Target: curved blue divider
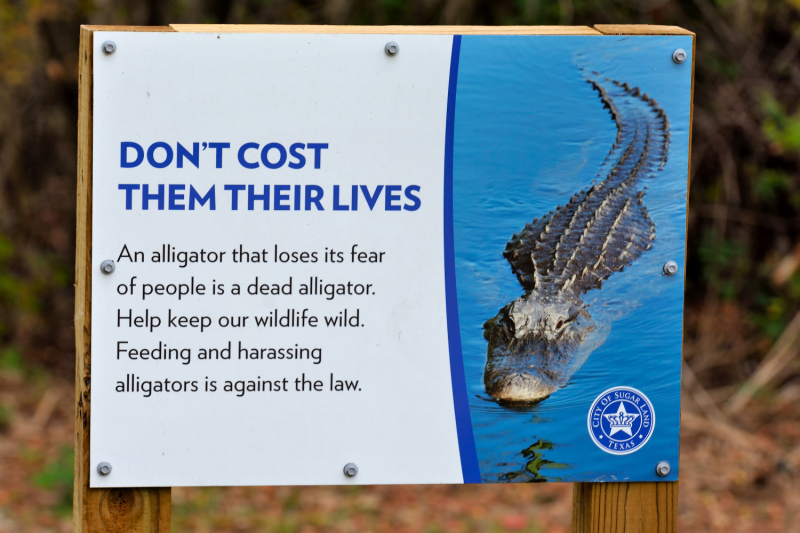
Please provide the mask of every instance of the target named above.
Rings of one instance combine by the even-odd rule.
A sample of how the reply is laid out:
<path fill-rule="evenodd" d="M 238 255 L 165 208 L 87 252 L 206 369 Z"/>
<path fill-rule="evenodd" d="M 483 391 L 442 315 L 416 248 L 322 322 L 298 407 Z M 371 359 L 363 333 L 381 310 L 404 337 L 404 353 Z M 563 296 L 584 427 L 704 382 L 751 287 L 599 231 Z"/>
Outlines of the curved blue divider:
<path fill-rule="evenodd" d="M 464 483 L 481 483 L 480 472 L 477 457 L 467 394 L 459 323 L 455 265 L 453 209 L 453 150 L 456 96 L 461 40 L 461 35 L 454 35 L 453 40 L 448 93 L 445 153 L 444 182 L 444 248 L 447 321 L 451 375 L 454 405 L 460 454 Z"/>

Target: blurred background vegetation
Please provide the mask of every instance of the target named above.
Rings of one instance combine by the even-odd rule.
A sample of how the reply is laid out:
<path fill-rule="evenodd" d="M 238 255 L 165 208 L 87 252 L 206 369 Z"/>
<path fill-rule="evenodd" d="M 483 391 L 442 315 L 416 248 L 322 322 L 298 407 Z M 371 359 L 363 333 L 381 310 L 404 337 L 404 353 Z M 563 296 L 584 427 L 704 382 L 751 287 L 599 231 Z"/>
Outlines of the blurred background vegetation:
<path fill-rule="evenodd" d="M 585 25 L 608 23 L 677 24 L 698 34 L 687 263 L 684 385 L 698 415 L 737 434 L 739 408 L 731 398 L 748 383 L 747 394 L 782 407 L 800 398 L 800 375 L 796 354 L 800 332 L 800 281 L 800 0 L 0 0 L 0 456 L 18 413 L 31 412 L 30 422 L 46 423 L 61 408 L 66 429 L 71 422 L 69 389 L 74 370 L 73 300 L 79 24 L 164 25 L 174 23 Z M 34 466 L 35 474 L 21 474 L 20 482 L 56 492 L 49 504 L 57 513 L 69 513 L 71 454 L 68 439 L 41 452 L 27 436 L 14 449 L 16 459 Z M 0 510 L 9 500 L 0 480 Z M 176 506 L 193 494 L 177 495 Z"/>

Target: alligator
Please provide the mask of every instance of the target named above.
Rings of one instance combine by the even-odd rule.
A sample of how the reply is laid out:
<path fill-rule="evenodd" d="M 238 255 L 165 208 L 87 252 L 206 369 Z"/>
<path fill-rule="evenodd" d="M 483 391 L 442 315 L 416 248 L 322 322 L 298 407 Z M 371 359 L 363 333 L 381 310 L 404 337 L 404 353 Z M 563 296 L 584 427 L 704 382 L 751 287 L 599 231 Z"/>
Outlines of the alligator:
<path fill-rule="evenodd" d="M 595 72 L 585 76 L 616 124 L 616 139 L 593 184 L 573 195 L 566 204 L 529 223 L 507 243 L 503 254 L 525 292 L 500 310 L 497 315 L 484 324 L 484 337 L 488 342 L 487 360 L 484 372 L 485 389 L 492 398 L 502 403 L 533 403 L 543 400 L 565 385 L 593 348 L 583 345 L 596 325 L 582 296 L 590 290 L 600 289 L 604 280 L 632 263 L 653 246 L 656 236 L 655 226 L 643 203 L 646 178 L 651 178 L 666 164 L 670 137 L 668 117 L 655 101 L 637 88 L 604 77 Z"/>

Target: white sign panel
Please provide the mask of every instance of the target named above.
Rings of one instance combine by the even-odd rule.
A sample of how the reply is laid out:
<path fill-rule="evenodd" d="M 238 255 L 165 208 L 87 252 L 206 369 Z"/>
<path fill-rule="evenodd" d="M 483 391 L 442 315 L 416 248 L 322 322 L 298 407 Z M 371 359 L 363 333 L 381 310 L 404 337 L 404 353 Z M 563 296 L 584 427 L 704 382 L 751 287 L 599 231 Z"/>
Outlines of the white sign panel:
<path fill-rule="evenodd" d="M 692 60 L 673 61 L 674 49 L 693 50 L 690 37 L 343 35 L 94 32 L 93 85 L 91 487 L 436 483 L 621 479 L 677 479 L 684 238 Z M 667 478 L 657 478 L 654 465 L 665 459 L 674 465 Z"/>
<path fill-rule="evenodd" d="M 446 109 L 452 36 L 404 36 L 402 55 L 392 59 L 383 52 L 387 36 L 116 33 L 95 33 L 93 259 L 98 273 L 93 277 L 92 462 L 110 462 L 114 473 L 104 477 L 92 471 L 91 486 L 213 485 L 462 482 L 451 390 L 444 291 L 442 199 Z M 100 275 L 100 264 L 108 258 L 117 262 L 113 274 Z M 344 477 L 342 468 L 352 461 L 360 468 L 356 478 Z M 118 47 L 110 56 L 99 49 L 109 39 Z"/>

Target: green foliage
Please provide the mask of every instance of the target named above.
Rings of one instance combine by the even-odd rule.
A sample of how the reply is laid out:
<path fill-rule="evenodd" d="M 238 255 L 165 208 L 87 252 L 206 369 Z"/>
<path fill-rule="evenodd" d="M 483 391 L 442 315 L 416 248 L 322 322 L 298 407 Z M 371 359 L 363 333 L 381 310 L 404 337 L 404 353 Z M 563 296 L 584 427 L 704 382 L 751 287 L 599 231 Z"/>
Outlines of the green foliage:
<path fill-rule="evenodd" d="M 786 325 L 788 318 L 788 308 L 790 303 L 788 299 L 784 297 L 761 294 L 756 300 L 758 305 L 753 310 L 750 314 L 750 319 L 753 324 L 757 326 L 762 333 L 770 339 L 775 340 L 779 337 Z"/>
<path fill-rule="evenodd" d="M 16 347 L 12 346 L 0 351 L 0 377 L 19 379 L 24 379 L 33 389 L 42 393 L 49 386 L 51 381 L 49 372 L 43 367 L 36 365 L 30 365 L 26 363 L 20 351 Z"/>
<path fill-rule="evenodd" d="M 757 198 L 768 204 L 774 204 L 778 197 L 794 189 L 793 182 L 790 176 L 783 171 L 772 169 L 766 169 L 757 178 L 754 184 L 754 191 Z"/>
<path fill-rule="evenodd" d="M 74 453 L 72 449 L 68 447 L 62 447 L 59 452 L 56 458 L 46 464 L 43 470 L 34 476 L 32 480 L 34 485 L 48 491 L 55 491 L 58 496 L 57 502 L 54 509 L 57 514 L 64 515 L 69 515 L 72 510 L 72 499 L 74 475 Z"/>
<path fill-rule="evenodd" d="M 746 282 L 746 277 L 750 271 L 749 257 L 747 248 L 743 243 L 731 240 L 720 239 L 715 232 L 709 230 L 703 236 L 698 248 L 698 254 L 703 267 L 703 276 L 709 285 L 716 288 L 722 297 L 729 300 L 735 300 L 739 295 L 739 290 Z"/>
<path fill-rule="evenodd" d="M 760 99 L 762 110 L 765 116 L 762 126 L 763 133 L 770 142 L 773 150 L 777 153 L 792 152 L 800 152 L 800 111 L 792 115 L 788 114 L 783 106 L 770 94 L 762 91 Z"/>
<path fill-rule="evenodd" d="M 11 347 L 0 352 L 0 372 L 19 373 L 23 371 L 23 363 L 21 355 L 17 349 Z"/>
<path fill-rule="evenodd" d="M 800 271 L 796 271 L 789 279 L 787 288 L 788 292 L 790 298 L 796 301 L 800 301 Z"/>
<path fill-rule="evenodd" d="M 49 490 L 56 488 L 62 485 L 71 485 L 73 481 L 74 455 L 72 448 L 63 447 L 59 452 L 56 458 L 49 462 L 42 471 L 33 478 L 33 483 L 38 487 Z"/>
<path fill-rule="evenodd" d="M 14 413 L 14 410 L 12 406 L 5 404 L 0 404 L 0 433 L 5 433 L 10 428 Z"/>
<path fill-rule="evenodd" d="M 715 54 L 710 54 L 705 60 L 706 66 L 713 72 L 727 80 L 732 81 L 740 77 L 741 69 L 737 63 L 732 61 L 727 60 Z"/>
<path fill-rule="evenodd" d="M 73 276 L 72 267 L 51 254 L 36 250 L 27 250 L 16 245 L 9 236 L 0 232 L 0 351 L 5 343 L 6 349 L 0 352 L 0 370 L 22 372 L 22 353 L 26 353 L 26 347 L 9 347 L 9 343 L 20 331 L 20 327 L 24 324 L 29 332 L 37 331 L 38 327 L 52 310 L 48 308 L 48 303 L 59 291 L 70 292 Z M 31 366 L 26 372 L 37 372 Z"/>
<path fill-rule="evenodd" d="M 286 498 L 282 501 L 282 507 L 287 511 L 291 511 L 295 510 L 300 507 L 301 495 L 301 490 L 297 489 L 293 489 Z"/>

